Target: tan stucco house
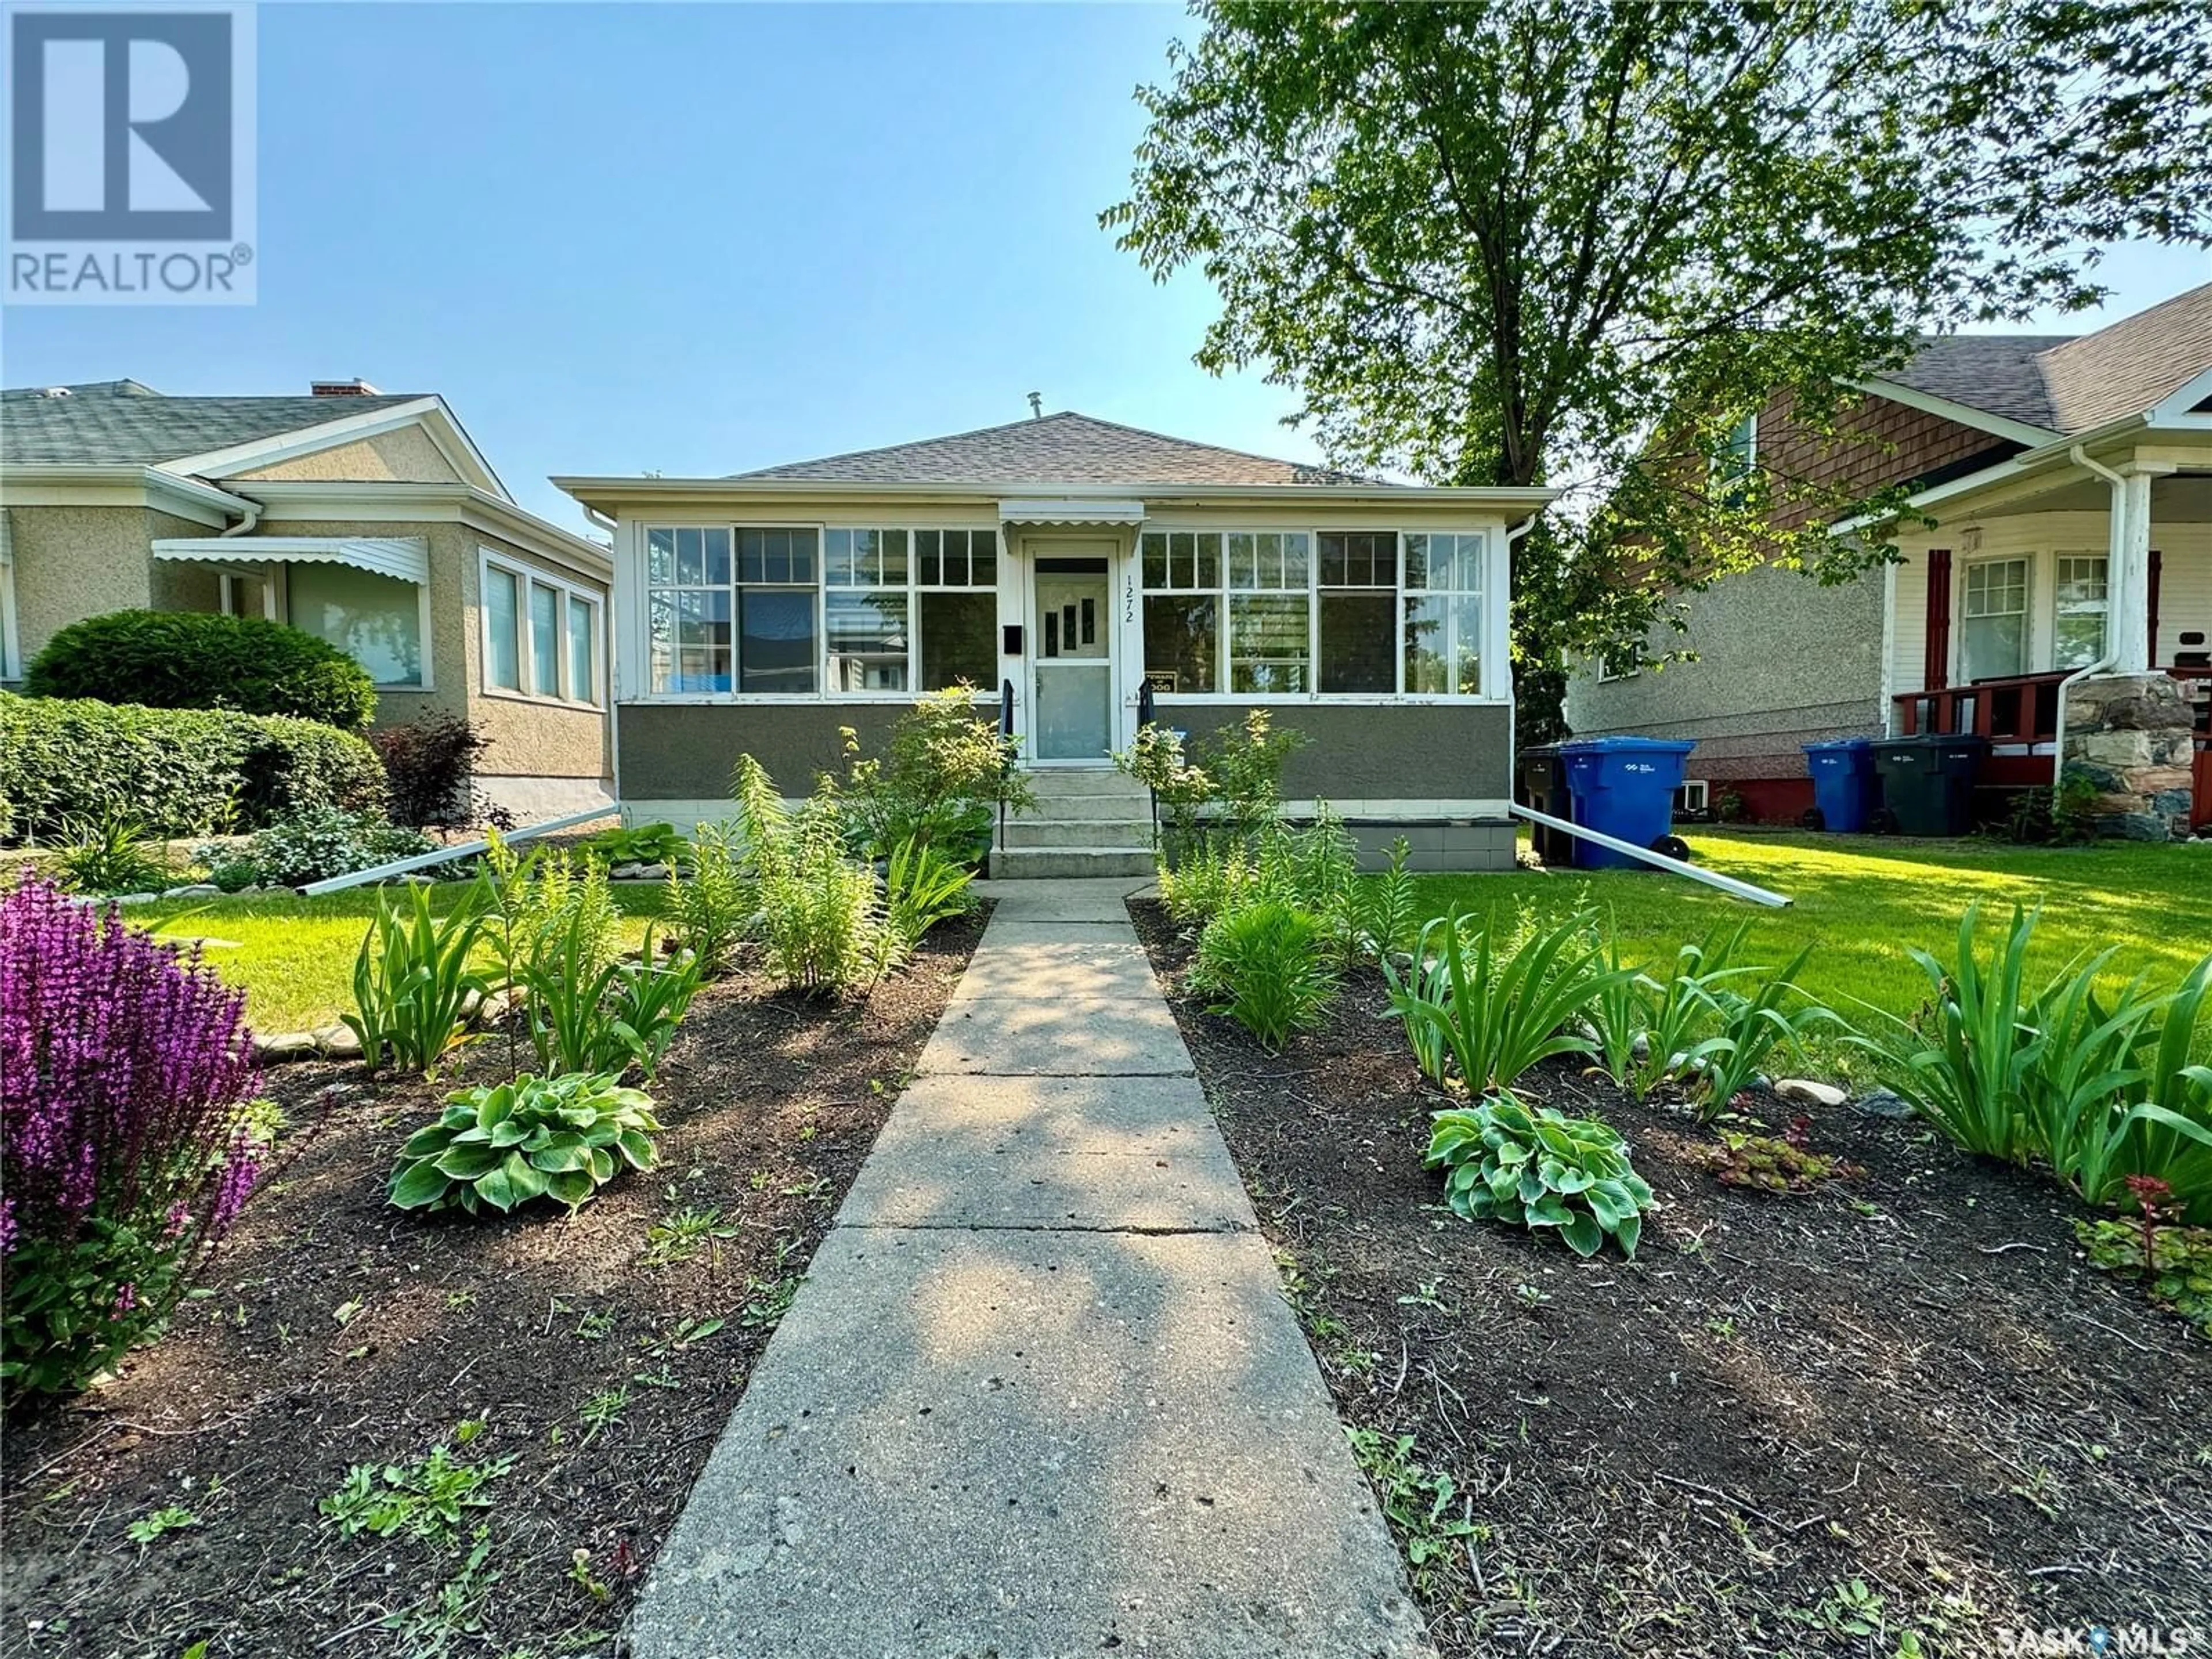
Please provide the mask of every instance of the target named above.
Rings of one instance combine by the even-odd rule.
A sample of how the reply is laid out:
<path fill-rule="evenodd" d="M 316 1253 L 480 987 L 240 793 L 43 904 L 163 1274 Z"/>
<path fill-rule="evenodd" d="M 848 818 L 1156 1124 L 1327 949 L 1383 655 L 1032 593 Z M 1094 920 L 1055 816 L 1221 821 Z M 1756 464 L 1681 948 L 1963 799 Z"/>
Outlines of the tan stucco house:
<path fill-rule="evenodd" d="M 317 384 L 306 397 L 173 397 L 125 381 L 9 390 L 0 396 L 0 687 L 21 679 L 26 663 L 59 628 L 85 617 L 132 607 L 262 614 L 321 635 L 360 659 L 377 683 L 379 726 L 401 725 L 431 709 L 464 712 L 491 739 L 480 781 L 489 794 L 525 818 L 582 808 L 611 798 L 607 550 L 521 510 L 439 396 L 381 394 L 358 380 Z"/>
<path fill-rule="evenodd" d="M 1038 874 L 1146 867 L 1127 807 L 1112 805 L 1111 753 L 1130 743 L 1145 713 L 1194 733 L 1242 720 L 1257 707 L 1307 737 L 1283 784 L 1293 811 L 1325 799 L 1375 848 L 1403 832 L 1420 868 L 1510 867 L 1513 690 L 1507 642 L 1507 545 L 1553 491 L 1401 487 L 1159 434 L 1068 412 L 913 443 L 715 477 L 566 477 L 553 481 L 613 526 L 617 781 L 626 812 L 678 822 L 724 815 L 731 763 L 749 750 L 793 794 L 842 763 L 840 727 L 854 727 L 871 750 L 918 692 L 968 683 L 985 709 L 1004 709 L 1048 807 L 1042 822 L 1016 825 L 999 868 Z"/>

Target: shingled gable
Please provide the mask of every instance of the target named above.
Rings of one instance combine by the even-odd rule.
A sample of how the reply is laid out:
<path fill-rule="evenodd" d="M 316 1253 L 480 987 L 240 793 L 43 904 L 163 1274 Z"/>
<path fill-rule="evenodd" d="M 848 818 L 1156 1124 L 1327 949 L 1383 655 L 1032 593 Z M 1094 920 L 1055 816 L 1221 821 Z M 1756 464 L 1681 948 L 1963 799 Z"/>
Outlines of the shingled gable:
<path fill-rule="evenodd" d="M 835 483 L 902 483 L 1018 487 L 1059 483 L 1127 485 L 1334 485 L 1379 483 L 1380 480 L 1187 441 L 1068 411 L 951 435 L 731 474 L 731 482 L 817 480 Z"/>
<path fill-rule="evenodd" d="M 0 394 L 0 447 L 11 465 L 158 465 L 281 436 L 339 420 L 422 402 L 426 394 L 348 397 L 174 397 L 164 395 L 131 380 L 50 388 L 11 388 Z"/>

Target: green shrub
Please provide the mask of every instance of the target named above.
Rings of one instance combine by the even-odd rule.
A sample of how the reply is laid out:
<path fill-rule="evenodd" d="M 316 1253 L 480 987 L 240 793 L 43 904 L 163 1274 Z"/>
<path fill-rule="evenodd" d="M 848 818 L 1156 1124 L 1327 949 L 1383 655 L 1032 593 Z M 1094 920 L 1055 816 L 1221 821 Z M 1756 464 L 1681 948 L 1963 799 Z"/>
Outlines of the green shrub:
<path fill-rule="evenodd" d="M 2192 1062 L 2198 1020 L 2212 982 L 2212 957 L 2206 957 L 2175 990 L 2156 993 L 2139 975 L 2110 994 L 2098 990 L 2118 947 L 2062 970 L 2039 989 L 2030 988 L 2026 966 L 2036 917 L 2015 907 L 2006 937 L 1984 962 L 1975 948 L 1978 907 L 1969 907 L 1960 924 L 1954 957 L 1947 963 L 1922 950 L 1911 953 L 1930 983 L 1930 1005 L 1913 1023 L 1882 1014 L 1879 1035 L 1851 1039 L 1875 1055 L 1884 1082 L 1968 1152 L 2027 1164 L 2041 1160 L 2091 1203 L 2120 1203 L 2130 1176 L 2166 1182 L 2183 1220 L 2212 1221 L 2212 1067 Z"/>
<path fill-rule="evenodd" d="M 543 1195 L 577 1210 L 625 1165 L 647 1172 L 656 1162 L 651 1136 L 659 1129 L 650 1097 L 641 1091 L 617 1086 L 612 1076 L 577 1073 L 547 1079 L 526 1075 L 508 1083 L 455 1091 L 437 1122 L 417 1132 L 404 1146 L 390 1187 L 389 1201 L 398 1208 L 436 1211 L 455 1207 L 477 1215 L 486 1206 L 502 1213 Z"/>
<path fill-rule="evenodd" d="M 1276 732 L 1266 709 L 1249 709 L 1242 726 L 1225 726 L 1198 740 L 1187 754 L 1183 740 L 1170 728 L 1152 724 L 1141 728 L 1131 749 L 1114 756 L 1116 767 L 1148 787 L 1169 816 L 1169 846 L 1162 850 L 1177 862 L 1211 835 L 1249 838 L 1275 822 L 1279 811 L 1281 775 L 1290 757 L 1309 740 L 1292 728 Z"/>
<path fill-rule="evenodd" d="M 656 1068 L 702 978 L 698 957 L 686 953 L 667 962 L 657 961 L 653 938 L 648 930 L 640 960 L 608 957 L 587 908 L 569 909 L 562 932 L 542 939 L 520 965 L 514 983 L 525 996 L 531 1036 L 540 1066 L 553 1073 L 623 1073 L 633 1063 L 649 1074 Z"/>
<path fill-rule="evenodd" d="M 813 796 L 794 813 L 786 810 L 767 771 L 747 754 L 738 759 L 733 781 L 739 830 L 758 904 L 757 924 L 769 971 L 787 987 L 810 992 L 865 989 L 896 963 L 900 944 L 886 922 L 873 870 L 847 853 L 847 826 L 834 780 L 824 775 Z"/>
<path fill-rule="evenodd" d="M 376 707 L 371 677 L 352 657 L 313 635 L 268 619 L 207 613 L 127 610 L 81 620 L 58 631 L 25 670 L 24 691 L 31 696 L 96 700 L 167 708 L 222 709 L 252 714 L 296 716 L 353 732 L 368 726 Z"/>
<path fill-rule="evenodd" d="M 1595 1119 L 1571 1119 L 1547 1108 L 1532 1110 L 1510 1095 L 1481 1099 L 1470 1107 L 1436 1112 L 1425 1165 L 1446 1170 L 1446 1200 L 1454 1212 L 1469 1219 L 1495 1218 L 1533 1230 L 1554 1229 L 1579 1256 L 1595 1256 L 1609 1237 L 1632 1259 L 1640 1237 L 1643 1215 L 1652 1201 L 1651 1189 L 1632 1170 L 1626 1144 L 1612 1127 Z"/>
<path fill-rule="evenodd" d="M 436 845 L 419 830 L 395 826 L 374 812 L 351 812 L 323 805 L 306 808 L 265 826 L 250 839 L 243 860 L 253 866 L 261 880 L 286 886 L 300 886 L 428 852 Z"/>
<path fill-rule="evenodd" d="M 1456 914 L 1425 924 L 1416 939 L 1414 962 L 1403 977 L 1385 960 L 1392 1008 L 1401 1018 L 1423 1068 L 1441 1081 L 1439 1068 L 1447 1054 L 1471 1094 L 1510 1087 L 1531 1066 L 1553 1054 L 1595 1054 L 1597 1046 L 1575 1029 L 1626 975 L 1609 966 L 1590 937 L 1595 913 L 1583 912 L 1551 926 L 1536 927 L 1498 948 L 1495 922 L 1472 934 Z"/>
<path fill-rule="evenodd" d="M 1216 916 L 1200 935 L 1193 980 L 1194 987 L 1221 996 L 1209 1011 L 1235 1019 L 1270 1051 L 1279 1051 L 1294 1031 L 1312 1028 L 1336 994 L 1337 980 L 1327 926 L 1313 914 L 1271 898 Z"/>
<path fill-rule="evenodd" d="M 373 750 L 361 738 L 308 720 L 213 711 L 163 709 L 88 701 L 28 698 L 0 692 L 0 795 L 15 837 L 33 842 L 53 838 L 72 820 L 97 820 L 112 813 L 137 819 L 153 836 L 183 836 L 260 825 L 313 805 L 372 810 L 382 803 L 383 770 Z"/>
<path fill-rule="evenodd" d="M 690 872 L 679 878 L 672 864 L 664 912 L 678 946 L 696 957 L 704 977 L 716 977 L 728 970 L 738 945 L 746 938 L 757 910 L 756 890 L 744 872 L 738 835 L 730 825 L 701 824 L 696 829 L 689 854 Z"/>
<path fill-rule="evenodd" d="M 969 912 L 973 900 L 968 890 L 973 878 L 973 869 L 926 840 L 910 838 L 897 844 L 888 859 L 885 875 L 886 923 L 904 954 L 910 954 L 930 928 L 940 921 Z"/>
<path fill-rule="evenodd" d="M 163 842 L 147 839 L 143 827 L 136 820 L 111 811 L 98 819 L 68 825 L 67 844 L 45 862 L 45 871 L 64 890 L 85 894 L 112 895 L 162 890 L 178 878 Z"/>
<path fill-rule="evenodd" d="M 842 728 L 848 769 L 842 793 L 850 833 L 858 849 L 872 859 L 884 859 L 908 841 L 932 846 L 958 864 L 977 865 L 989 850 L 994 811 L 1001 805 L 1019 812 L 1035 805 L 1029 775 L 1012 765 L 1015 750 L 992 720 L 979 717 L 971 690 L 957 687 L 921 696 L 895 723 L 881 757 L 864 758 L 855 731 Z"/>
<path fill-rule="evenodd" d="M 447 915 L 435 918 L 426 885 L 406 886 L 402 901 L 383 892 L 357 957 L 352 981 L 356 1010 L 342 1017 L 360 1041 L 365 1064 L 373 1071 L 383 1065 L 388 1050 L 392 1064 L 428 1075 L 464 1034 L 467 1010 L 490 988 L 471 959 L 487 923 L 482 885 L 453 896 Z"/>
<path fill-rule="evenodd" d="M 1245 902 L 1256 888 L 1259 872 L 1243 842 L 1225 837 L 1211 843 L 1194 843 L 1176 861 L 1159 860 L 1157 880 L 1163 905 L 1177 922 L 1206 921 Z"/>

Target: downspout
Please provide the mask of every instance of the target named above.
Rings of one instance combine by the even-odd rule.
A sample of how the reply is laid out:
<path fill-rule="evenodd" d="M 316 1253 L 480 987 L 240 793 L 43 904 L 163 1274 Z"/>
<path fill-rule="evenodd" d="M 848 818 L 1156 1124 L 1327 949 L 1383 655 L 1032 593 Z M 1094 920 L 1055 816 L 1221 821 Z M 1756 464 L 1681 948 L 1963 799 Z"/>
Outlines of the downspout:
<path fill-rule="evenodd" d="M 611 574 L 604 611 L 606 660 L 604 676 L 606 700 L 608 776 L 616 811 L 621 823 L 629 824 L 630 817 L 623 805 L 620 771 L 618 672 L 620 629 L 615 617 L 620 539 L 618 521 L 587 503 L 580 503 L 586 520 L 609 532 Z"/>
<path fill-rule="evenodd" d="M 2117 660 L 2117 628 L 2112 624 L 2122 613 L 2125 598 L 2123 580 L 2125 567 L 2124 550 L 2127 529 L 2126 482 L 2122 475 L 2088 456 L 2081 443 L 2069 446 L 2069 457 L 2077 465 L 2109 483 L 2112 502 L 2108 514 L 2107 579 L 2106 645 L 2098 658 L 2063 678 L 2057 688 L 2053 745 L 2052 810 L 2056 815 L 2063 792 L 2068 693 L 2078 682 L 2111 668 Z"/>
<path fill-rule="evenodd" d="M 1510 649 L 1510 567 L 1512 550 L 1516 544 L 1533 530 L 1542 511 L 1540 507 L 1517 526 L 1508 530 L 1505 538 L 1507 565 L 1504 603 L 1506 608 L 1507 655 L 1504 666 L 1508 679 L 1508 727 L 1506 798 L 1510 815 L 1515 804 L 1515 769 L 1517 766 L 1517 695 L 1511 683 Z"/>
<path fill-rule="evenodd" d="M 219 532 L 219 536 L 225 538 L 252 533 L 257 527 L 265 510 L 264 504 L 241 495 L 237 497 L 244 503 L 245 514 L 238 523 L 227 527 Z"/>

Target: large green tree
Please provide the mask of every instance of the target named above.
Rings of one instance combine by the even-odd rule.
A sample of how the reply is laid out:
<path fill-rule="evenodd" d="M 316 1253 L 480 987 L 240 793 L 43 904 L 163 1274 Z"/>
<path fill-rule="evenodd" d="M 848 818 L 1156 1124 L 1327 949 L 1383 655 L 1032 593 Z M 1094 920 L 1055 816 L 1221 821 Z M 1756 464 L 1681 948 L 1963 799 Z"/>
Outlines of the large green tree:
<path fill-rule="evenodd" d="M 1787 391 L 1798 421 L 1850 438 L 1847 380 L 1903 362 L 1922 334 L 2094 302 L 2096 250 L 2126 238 L 2212 241 L 2212 3 L 2181 0 L 1478 0 L 1438 5 L 1212 0 L 1196 44 L 1171 49 L 1171 82 L 1139 92 L 1151 116 L 1129 199 L 1103 216 L 1156 276 L 1199 265 L 1224 301 L 1197 358 L 1215 372 L 1255 365 L 1299 393 L 1299 415 L 1337 464 L 1399 471 L 1430 483 L 1565 486 L 1570 495 L 1516 551 L 1515 650 L 1531 726 L 1555 717 L 1565 665 L 1582 651 L 1638 649 L 1687 592 L 1762 559 L 1841 580 L 1894 549 L 1837 542 L 1821 526 L 1850 503 L 1832 487 L 1730 463 L 1729 433 L 1774 392 Z M 1814 509 L 1803 526 L 1776 534 L 1768 508 L 1787 498 Z"/>

